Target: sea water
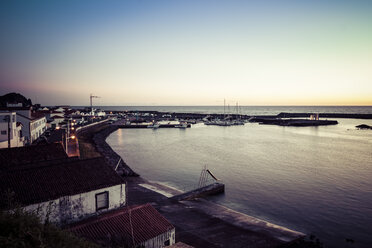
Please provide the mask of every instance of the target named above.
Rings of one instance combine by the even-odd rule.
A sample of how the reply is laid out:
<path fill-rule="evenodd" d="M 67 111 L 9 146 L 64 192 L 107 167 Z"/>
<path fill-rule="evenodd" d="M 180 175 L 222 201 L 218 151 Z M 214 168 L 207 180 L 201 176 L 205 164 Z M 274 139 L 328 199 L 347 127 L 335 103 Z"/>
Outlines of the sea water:
<path fill-rule="evenodd" d="M 197 124 L 187 129 L 120 129 L 108 137 L 107 142 L 125 161 L 130 167 L 146 179 L 164 182 L 183 190 L 188 190 L 197 186 L 201 170 L 206 165 L 226 186 L 225 194 L 208 198 L 213 201 L 244 213 L 308 234 L 313 234 L 329 247 L 372 247 L 372 130 L 356 130 L 355 126 L 364 123 L 372 126 L 372 120 L 339 119 L 339 124 L 334 126 L 308 127 L 283 127 L 251 123 L 241 126 L 220 127 Z M 345 239 L 354 239 L 354 244 L 346 243 Z"/>

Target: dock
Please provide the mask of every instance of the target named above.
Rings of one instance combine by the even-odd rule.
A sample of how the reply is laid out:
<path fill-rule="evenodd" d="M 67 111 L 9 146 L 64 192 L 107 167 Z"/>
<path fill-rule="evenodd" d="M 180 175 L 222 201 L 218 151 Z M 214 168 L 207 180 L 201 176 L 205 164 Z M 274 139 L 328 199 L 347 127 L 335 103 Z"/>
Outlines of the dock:
<path fill-rule="evenodd" d="M 205 196 L 218 194 L 223 193 L 225 189 L 225 185 L 222 183 L 216 183 L 218 182 L 199 188 L 171 197 L 170 199 L 178 201 L 191 200 L 198 198 L 204 197 Z"/>
<path fill-rule="evenodd" d="M 147 128 L 152 129 L 148 127 L 150 125 L 148 124 L 133 124 L 127 125 L 123 124 L 125 125 L 118 125 L 119 128 L 129 129 L 132 128 Z M 177 125 L 179 124 L 160 124 L 158 128 L 180 128 Z M 191 124 L 187 124 L 187 128 L 190 128 L 191 126 Z"/>

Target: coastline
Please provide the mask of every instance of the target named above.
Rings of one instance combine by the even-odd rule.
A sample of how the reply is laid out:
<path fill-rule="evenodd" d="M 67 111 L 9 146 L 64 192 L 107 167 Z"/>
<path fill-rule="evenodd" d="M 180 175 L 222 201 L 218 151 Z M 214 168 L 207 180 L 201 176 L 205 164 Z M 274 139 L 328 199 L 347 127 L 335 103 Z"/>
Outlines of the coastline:
<path fill-rule="evenodd" d="M 198 199 L 190 201 L 182 201 L 178 202 L 168 198 L 183 192 L 158 182 L 153 182 L 141 177 L 130 168 L 124 161 L 106 142 L 107 137 L 119 128 L 114 125 L 107 125 L 95 133 L 95 127 L 89 130 L 91 136 L 93 132 L 92 142 L 99 153 L 104 156 L 109 165 L 117 169 L 117 172 L 125 178 L 127 182 L 127 190 L 128 196 L 127 201 L 128 205 L 134 205 L 146 203 L 150 203 L 176 227 L 176 240 L 180 241 L 196 247 L 246 247 L 249 243 L 251 247 L 281 247 L 286 244 L 295 242 L 305 237 L 305 234 L 255 218 L 220 205 L 203 199 Z"/>

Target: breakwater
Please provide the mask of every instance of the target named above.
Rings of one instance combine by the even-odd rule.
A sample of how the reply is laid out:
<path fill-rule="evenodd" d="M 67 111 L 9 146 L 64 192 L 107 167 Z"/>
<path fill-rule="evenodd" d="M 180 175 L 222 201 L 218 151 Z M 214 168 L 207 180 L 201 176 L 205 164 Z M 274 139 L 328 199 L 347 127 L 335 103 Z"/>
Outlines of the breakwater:
<path fill-rule="evenodd" d="M 338 118 L 357 119 L 372 119 L 372 114 L 363 114 L 345 113 L 319 113 L 319 117 L 322 118 Z M 313 113 L 290 113 L 282 112 L 275 117 L 278 118 L 302 118 L 300 117 L 306 118 L 310 117 L 311 114 L 315 114 Z"/>
<path fill-rule="evenodd" d="M 252 122 L 258 122 L 259 124 L 268 125 L 289 126 L 303 127 L 308 126 L 318 126 L 333 125 L 337 125 L 338 123 L 337 121 L 331 120 L 318 120 L 298 119 L 275 119 L 259 118 L 255 118 L 249 121 Z"/>

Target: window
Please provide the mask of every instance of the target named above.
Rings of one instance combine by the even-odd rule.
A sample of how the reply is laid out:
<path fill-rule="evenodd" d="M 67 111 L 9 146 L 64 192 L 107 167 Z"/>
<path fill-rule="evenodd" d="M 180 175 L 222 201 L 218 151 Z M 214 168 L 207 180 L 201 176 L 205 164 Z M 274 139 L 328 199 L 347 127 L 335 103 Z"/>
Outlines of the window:
<path fill-rule="evenodd" d="M 7 131 L 5 130 L 1 130 L 1 135 L 6 135 L 7 133 Z"/>
<path fill-rule="evenodd" d="M 97 211 L 101 209 L 104 209 L 109 207 L 109 196 L 108 191 L 102 193 L 96 194 L 96 209 Z"/>
<path fill-rule="evenodd" d="M 164 242 L 164 246 L 169 246 L 170 244 L 170 240 L 167 240 Z"/>

